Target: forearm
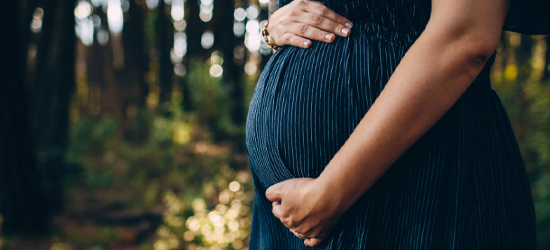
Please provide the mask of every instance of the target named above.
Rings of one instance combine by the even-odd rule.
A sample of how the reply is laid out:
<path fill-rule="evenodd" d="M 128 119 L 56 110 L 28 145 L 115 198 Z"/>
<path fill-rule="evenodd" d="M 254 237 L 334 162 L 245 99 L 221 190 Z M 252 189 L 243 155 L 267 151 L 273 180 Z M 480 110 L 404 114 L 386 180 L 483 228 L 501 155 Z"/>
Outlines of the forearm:
<path fill-rule="evenodd" d="M 378 180 L 389 167 L 424 134 L 450 109 L 471 84 L 484 67 L 486 62 L 494 52 L 500 37 L 510 0 L 432 0 L 430 19 L 422 34 L 411 47 L 402 59 L 383 90 L 348 139 L 332 159 L 318 178 L 293 178 L 273 185 L 266 190 L 266 197 L 273 202 L 273 214 L 287 227 L 299 237 L 311 237 L 303 242 L 309 246 L 317 246 L 325 239 L 345 211 Z M 310 3 L 315 1 L 292 1 L 298 4 Z"/>
<path fill-rule="evenodd" d="M 392 75 L 384 89 L 348 139 L 324 170 L 318 179 L 329 190 L 337 196 L 341 196 L 343 203 L 341 209 L 345 211 L 350 206 L 377 181 L 380 176 L 411 146 L 437 122 L 465 91 L 482 69 L 488 53 L 484 52 L 479 53 L 471 49 L 477 45 L 470 42 L 477 39 L 459 37 L 447 39 L 435 28 L 433 33 L 427 29 L 408 51 Z"/>

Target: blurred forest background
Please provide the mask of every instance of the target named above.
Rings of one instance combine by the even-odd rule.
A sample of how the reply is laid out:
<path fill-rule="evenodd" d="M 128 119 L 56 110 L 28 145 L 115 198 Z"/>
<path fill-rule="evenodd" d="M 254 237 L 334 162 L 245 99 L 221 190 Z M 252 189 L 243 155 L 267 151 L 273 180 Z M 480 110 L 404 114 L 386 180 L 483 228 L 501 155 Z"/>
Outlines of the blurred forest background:
<path fill-rule="evenodd" d="M 4 16 L 8 25 L 2 59 L 6 69 L 0 96 L 1 123 L 0 128 L 0 249 L 46 249 L 57 250 L 80 249 L 151 249 L 158 250 L 181 249 L 247 249 L 253 191 L 244 142 L 244 130 L 249 102 L 260 72 L 272 53 L 259 32 L 271 9 L 276 8 L 266 0 L 19 0 L 5 2 Z M 550 249 L 550 36 L 525 36 L 513 33 L 503 33 L 492 74 L 493 88 L 499 93 L 512 121 L 527 167 L 537 210 L 538 249 Z"/>

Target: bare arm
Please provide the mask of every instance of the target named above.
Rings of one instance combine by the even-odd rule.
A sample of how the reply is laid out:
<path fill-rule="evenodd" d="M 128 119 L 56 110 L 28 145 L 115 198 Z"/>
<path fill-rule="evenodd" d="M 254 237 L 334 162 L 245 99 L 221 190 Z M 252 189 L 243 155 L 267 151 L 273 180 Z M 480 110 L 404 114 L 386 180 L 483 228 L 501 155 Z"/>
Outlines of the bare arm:
<path fill-rule="evenodd" d="M 382 92 L 350 137 L 323 172 L 319 178 L 329 186 L 344 187 L 342 195 L 346 195 L 348 201 L 354 201 L 376 181 L 391 164 L 435 124 L 465 91 L 481 71 L 489 57 L 494 53 L 500 36 L 508 5 L 507 0 L 487 0 L 483 1 L 471 0 L 434 0 L 431 19 L 424 32 L 405 55 Z"/>
<path fill-rule="evenodd" d="M 394 162 L 444 115 L 465 91 L 481 71 L 488 59 L 494 52 L 501 34 L 504 21 L 510 0 L 433 0 L 430 20 L 425 30 L 408 51 L 394 72 L 384 89 L 346 142 L 333 158 L 319 177 L 312 181 L 290 181 L 277 184 L 267 190 L 266 195 L 271 201 L 284 200 L 281 205 L 274 204 L 273 213 L 291 230 L 313 237 L 322 236 L 327 227 L 332 225 L 327 218 L 327 213 L 336 218 L 350 207 L 361 195 L 365 193 Z M 305 197 L 319 197 L 312 200 L 315 204 L 308 207 L 296 200 L 297 205 L 293 205 L 293 199 L 301 199 Z M 301 187 L 304 193 L 291 193 Z M 311 242 L 305 244 L 316 245 L 318 241 Z"/>

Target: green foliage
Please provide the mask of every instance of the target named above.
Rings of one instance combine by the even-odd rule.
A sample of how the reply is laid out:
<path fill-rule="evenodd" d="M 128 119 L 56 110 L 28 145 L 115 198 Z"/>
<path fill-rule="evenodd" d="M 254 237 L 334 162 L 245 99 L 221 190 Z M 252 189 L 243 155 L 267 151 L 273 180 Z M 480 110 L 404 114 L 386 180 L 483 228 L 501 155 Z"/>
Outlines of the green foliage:
<path fill-rule="evenodd" d="M 506 33 L 505 38 L 499 46 L 499 51 L 492 74 L 492 86 L 498 93 L 508 113 L 519 143 L 531 183 L 537 218 L 537 239 L 538 249 L 550 249 L 550 243 L 550 107 L 550 80 L 542 77 L 544 71 L 549 69 L 543 68 L 549 63 L 545 61 L 544 52 L 549 45 L 545 43 L 544 37 L 522 37 L 518 34 L 512 33 Z M 530 41 L 532 45 L 531 51 L 522 51 L 520 45 L 522 41 Z M 518 61 L 516 53 L 528 54 L 522 61 Z"/>
<path fill-rule="evenodd" d="M 231 153 L 229 147 L 216 145 L 202 141 L 189 141 L 185 146 L 174 142 L 166 143 L 168 137 L 175 134 L 174 130 L 178 128 L 180 122 L 157 115 L 154 119 L 151 134 L 152 138 L 142 145 L 131 144 L 120 141 L 115 136 L 102 140 L 102 133 L 92 133 L 88 141 L 79 141 L 85 145 L 93 144 L 97 147 L 92 151 L 81 150 L 86 147 L 75 147 L 72 157 L 82 163 L 85 169 L 83 186 L 89 189 L 105 189 L 108 195 L 101 198 L 102 202 L 125 201 L 130 206 L 139 210 L 150 210 L 162 204 L 166 208 L 163 214 L 164 222 L 158 232 L 158 238 L 155 242 L 154 249 L 186 249 L 185 245 L 210 246 L 214 244 L 208 234 L 192 231 L 186 226 L 189 219 L 201 215 L 201 223 L 208 223 L 211 214 L 226 212 L 225 233 L 223 237 L 237 240 L 236 248 L 226 242 L 227 249 L 238 249 L 246 245 L 247 232 L 250 221 L 250 202 L 252 198 L 252 186 L 246 165 L 237 171 L 227 165 Z M 106 121 L 99 120 L 94 127 L 89 119 L 75 126 L 75 132 L 82 127 L 87 127 L 89 131 L 104 130 Z M 103 232 L 98 236 L 103 242 L 106 236 Z M 204 205 L 197 211 L 197 202 Z M 190 241 L 185 241 L 182 237 L 184 233 Z M 97 197 L 90 197 L 90 201 L 97 201 Z M 229 189 L 231 182 L 235 193 Z M 123 193 L 118 193 L 108 190 L 119 190 Z M 189 239 L 191 231 L 194 237 Z"/>
<path fill-rule="evenodd" d="M 211 61 L 204 62 L 199 59 L 193 59 L 191 63 L 192 70 L 187 73 L 184 81 L 188 83 L 192 104 L 195 108 L 198 121 L 201 125 L 206 126 L 212 133 L 212 139 L 216 141 L 221 140 L 235 134 L 238 134 L 243 128 L 237 127 L 231 122 L 230 111 L 231 103 L 236 100 L 231 100 L 230 94 L 231 90 L 229 84 L 220 78 L 215 78 L 210 75 L 210 71 Z"/>
<path fill-rule="evenodd" d="M 537 217 L 537 233 L 538 245 L 539 249 L 546 249 L 550 248 L 550 174 L 546 173 L 546 174 L 541 175 L 541 177 L 532 184 L 534 193 L 534 198 Z"/>
<path fill-rule="evenodd" d="M 153 242 L 148 241 L 142 244 L 143 249 L 187 249 L 195 247 L 212 247 L 220 249 L 241 249 L 247 246 L 251 215 L 250 207 L 253 195 L 253 189 L 247 162 L 229 164 L 237 152 L 233 152 L 232 143 L 220 140 L 239 129 L 233 125 L 228 116 L 228 91 L 221 81 L 210 76 L 206 67 L 197 65 L 196 71 L 189 72 L 188 77 L 195 111 L 183 112 L 177 98 L 167 106 L 165 111 L 142 109 L 130 120 L 125 132 L 120 122 L 112 116 L 84 117 L 72 125 L 70 159 L 82 165 L 83 171 L 79 182 L 69 189 L 86 189 L 86 197 L 81 207 L 122 201 L 125 210 L 141 213 L 158 211 L 161 207 L 163 222 L 159 227 Z M 78 234 L 67 235 L 67 242 L 80 242 L 81 247 L 101 243 L 102 249 L 109 249 L 108 245 L 118 240 L 118 234 L 109 227 L 104 227 L 83 241 Z M 127 134 L 133 135 L 146 134 L 144 140 L 138 141 L 123 137 Z"/>

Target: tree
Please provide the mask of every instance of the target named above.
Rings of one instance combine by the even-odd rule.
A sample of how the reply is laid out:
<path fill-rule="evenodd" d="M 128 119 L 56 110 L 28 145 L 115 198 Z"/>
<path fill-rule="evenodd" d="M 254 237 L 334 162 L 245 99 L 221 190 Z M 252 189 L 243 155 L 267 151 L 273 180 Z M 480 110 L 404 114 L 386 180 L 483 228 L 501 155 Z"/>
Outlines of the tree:
<path fill-rule="evenodd" d="M 136 128 L 140 126 L 139 122 L 134 119 L 132 120 L 130 116 L 135 116 L 137 110 L 146 107 L 146 102 L 149 91 L 148 83 L 144 80 L 148 62 L 148 57 L 146 53 L 144 25 L 145 9 L 145 4 L 135 0 L 131 0 L 128 12 L 128 18 L 125 23 L 122 33 L 122 39 L 124 51 L 124 69 L 117 74 L 117 81 L 122 90 L 119 95 L 122 97 L 122 125 L 124 138 L 129 141 L 139 142 L 145 140 L 146 136 L 144 129 L 130 129 L 131 127 Z"/>
<path fill-rule="evenodd" d="M 42 1 L 44 16 L 41 36 L 38 44 L 35 80 L 30 87 L 32 126 L 36 144 L 37 162 L 44 179 L 43 189 L 46 195 L 48 212 L 55 214 L 61 212 L 63 205 L 63 175 L 67 168 L 66 151 L 68 143 L 69 113 L 69 106 L 75 83 L 75 50 L 76 38 L 74 30 L 75 22 L 73 11 L 75 7 L 75 2 L 71 0 L 46 0 Z"/>
<path fill-rule="evenodd" d="M 235 47 L 243 44 L 242 39 L 238 39 L 233 33 L 234 17 L 233 10 L 235 9 L 235 5 L 234 1 L 222 0 L 214 0 L 214 28 L 215 40 L 214 47 L 222 52 L 224 60 L 223 66 L 224 70 L 223 79 L 229 84 L 231 91 L 231 114 L 232 122 L 237 125 L 242 125 L 245 123 L 246 113 L 244 102 L 244 67 L 235 64 L 233 59 Z"/>
<path fill-rule="evenodd" d="M 34 9 L 34 2 L 29 2 L 26 9 L 20 9 L 17 1 L 9 1 L 4 9 L 9 22 L 6 36 L 11 38 L 6 39 L 2 57 L 8 73 L 6 76 L 4 88 L 0 95 L 0 113 L 2 117 L 2 123 L 0 123 L 0 167 L 0 210 L 3 214 L 2 233 L 6 235 L 26 235 L 41 234 L 45 232 L 49 221 L 49 214 L 47 209 L 43 209 L 47 200 L 42 192 L 41 186 L 42 182 L 36 160 L 34 144 L 34 139 L 29 120 L 29 108 L 27 104 L 27 94 L 25 90 L 28 44 L 29 30 L 28 26 L 31 14 Z"/>
<path fill-rule="evenodd" d="M 170 17 L 166 15 L 166 5 L 162 0 L 159 4 L 157 11 L 157 29 L 158 47 L 160 55 L 159 62 L 159 104 L 163 104 L 171 99 L 174 72 L 172 63 L 170 58 L 170 54 L 173 42 L 174 30 Z"/>

